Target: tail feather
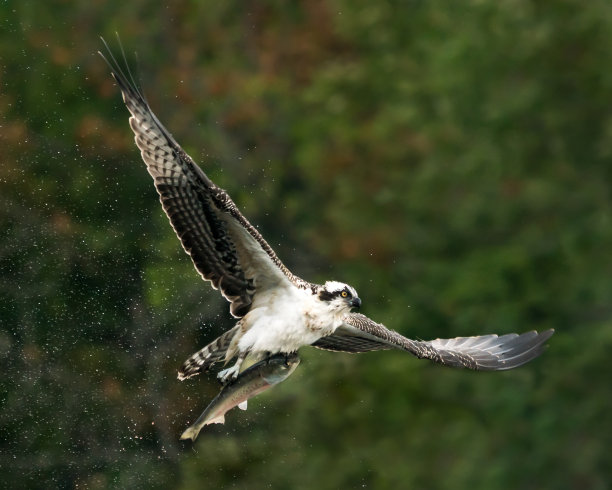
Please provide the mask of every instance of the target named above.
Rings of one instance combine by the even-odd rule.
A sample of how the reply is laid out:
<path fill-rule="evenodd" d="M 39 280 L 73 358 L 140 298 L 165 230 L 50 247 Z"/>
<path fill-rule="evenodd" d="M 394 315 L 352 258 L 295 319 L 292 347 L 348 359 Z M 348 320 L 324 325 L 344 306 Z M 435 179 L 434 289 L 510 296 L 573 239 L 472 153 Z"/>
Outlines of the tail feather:
<path fill-rule="evenodd" d="M 229 330 L 195 353 L 186 360 L 181 367 L 178 373 L 178 380 L 183 380 L 206 371 L 215 363 L 224 359 L 235 335 L 239 329 L 239 324 L 233 328 Z"/>

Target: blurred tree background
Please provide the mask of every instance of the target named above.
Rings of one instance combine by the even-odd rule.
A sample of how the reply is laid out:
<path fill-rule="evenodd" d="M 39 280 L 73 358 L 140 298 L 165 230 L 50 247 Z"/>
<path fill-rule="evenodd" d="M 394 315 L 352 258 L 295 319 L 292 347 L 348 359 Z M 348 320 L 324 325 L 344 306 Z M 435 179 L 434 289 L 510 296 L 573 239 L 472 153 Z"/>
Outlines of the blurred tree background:
<path fill-rule="evenodd" d="M 612 362 L 612 166 L 612 3 L 603 0 L 413 1 L 320 0 L 297 2 L 192 1 L 163 4 L 146 0 L 97 2 L 8 0 L 0 4 L 0 477 L 11 488 L 231 488 L 604 489 L 612 485 Z M 248 412 L 230 411 L 225 425 L 206 428 L 193 446 L 177 439 L 219 389 L 212 375 L 179 383 L 175 372 L 186 357 L 232 324 L 227 304 L 199 278 L 167 222 L 134 143 L 119 92 L 98 52 L 101 34 L 116 47 L 114 33 L 119 32 L 131 65 L 137 69 L 152 108 L 190 155 L 228 192 L 295 273 L 316 283 L 331 278 L 354 284 L 364 302 L 363 312 L 408 336 L 423 339 L 556 328 L 544 356 L 517 371 L 478 373 L 440 367 L 395 351 L 350 356 L 302 348 L 302 364 L 289 380 L 251 402 Z"/>

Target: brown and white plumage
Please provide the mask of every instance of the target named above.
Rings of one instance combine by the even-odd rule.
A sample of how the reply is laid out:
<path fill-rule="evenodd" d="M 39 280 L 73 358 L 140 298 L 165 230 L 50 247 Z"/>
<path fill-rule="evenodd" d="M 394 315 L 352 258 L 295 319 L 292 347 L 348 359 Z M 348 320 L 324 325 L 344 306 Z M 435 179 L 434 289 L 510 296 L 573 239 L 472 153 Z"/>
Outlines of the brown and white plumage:
<path fill-rule="evenodd" d="M 418 341 L 409 339 L 361 314 L 351 313 L 345 317 L 343 324 L 331 335 L 320 339 L 312 345 L 325 350 L 355 353 L 394 349 L 406 351 L 419 358 L 428 359 L 447 366 L 462 367 L 477 370 L 506 370 L 520 366 L 540 355 L 545 347 L 544 343 L 554 333 L 552 329 L 540 333 L 532 331 L 521 334 L 512 333 L 500 336 L 494 334 L 469 337 L 459 337 L 448 339 L 437 339 L 430 341 Z"/>
<path fill-rule="evenodd" d="M 191 257 L 196 268 L 203 278 L 211 282 L 231 304 L 231 313 L 238 318 L 247 313 L 257 290 L 272 287 L 280 281 L 287 281 L 300 288 L 314 288 L 311 284 L 295 276 L 287 269 L 261 235 L 240 212 L 226 191 L 216 186 L 184 151 L 152 112 L 144 96 L 135 83 L 120 66 L 107 46 L 110 57 L 106 60 L 122 93 L 124 102 L 131 114 L 129 122 L 147 169 L 153 179 L 164 210 L 184 249 Z"/>
<path fill-rule="evenodd" d="M 198 272 L 230 302 L 230 312 L 239 319 L 236 326 L 187 359 L 179 372 L 179 379 L 185 379 L 207 369 L 216 362 L 237 357 L 236 364 L 222 375 L 224 379 L 237 375 L 246 355 L 252 355 L 255 359 L 280 352 L 290 353 L 307 344 L 326 350 L 357 353 L 375 350 L 397 349 L 450 366 L 487 370 L 498 370 L 514 368 L 538 356 L 553 331 L 498 336 L 494 335 L 427 341 L 410 340 L 360 314 L 351 313 L 351 309 L 361 304 L 356 291 L 348 285 L 332 281 L 319 285 L 304 281 L 289 271 L 257 230 L 244 217 L 226 192 L 214 184 L 184 151 L 153 113 L 127 68 L 123 70 L 109 49 L 109 58 L 105 58 L 122 93 L 124 102 L 131 114 L 130 123 L 137 145 L 158 192 L 164 210 L 184 249 L 191 257 Z"/>

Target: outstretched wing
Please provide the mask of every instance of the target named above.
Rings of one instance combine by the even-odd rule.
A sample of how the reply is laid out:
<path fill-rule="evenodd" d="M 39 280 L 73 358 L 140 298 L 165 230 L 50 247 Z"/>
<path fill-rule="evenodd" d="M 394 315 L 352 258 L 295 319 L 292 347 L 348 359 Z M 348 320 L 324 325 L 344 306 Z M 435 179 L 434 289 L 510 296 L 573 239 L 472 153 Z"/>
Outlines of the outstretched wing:
<path fill-rule="evenodd" d="M 191 257 L 198 272 L 226 297 L 231 303 L 231 313 L 237 317 L 245 316 L 257 291 L 276 286 L 286 280 L 301 288 L 313 288 L 311 284 L 293 275 L 283 264 L 262 236 L 244 217 L 226 192 L 215 185 L 184 151 L 153 113 L 127 67 L 123 70 L 102 38 L 109 54 L 108 58 L 101 54 L 111 69 L 112 74 L 122 92 L 124 102 L 131 114 L 129 121 L 148 171 L 152 176 L 164 210 L 168 217 L 185 250 Z"/>
<path fill-rule="evenodd" d="M 463 367 L 476 370 L 505 370 L 514 368 L 526 363 L 540 355 L 545 347 L 545 342 L 555 331 L 551 329 L 540 333 L 533 331 L 521 334 L 491 335 L 422 341 L 411 340 L 361 314 L 353 313 L 346 316 L 344 322 L 333 334 L 320 339 L 311 345 L 327 350 L 356 353 L 378 350 L 398 349 L 407 351 L 419 358 L 429 359 L 444 365 L 456 367 Z"/>

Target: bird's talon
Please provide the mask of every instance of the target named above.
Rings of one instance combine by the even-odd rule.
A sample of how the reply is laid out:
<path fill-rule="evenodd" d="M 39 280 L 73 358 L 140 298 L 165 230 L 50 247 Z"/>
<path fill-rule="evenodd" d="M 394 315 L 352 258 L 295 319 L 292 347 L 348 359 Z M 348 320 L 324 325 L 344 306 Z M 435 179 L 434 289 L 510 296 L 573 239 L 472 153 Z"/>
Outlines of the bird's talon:
<path fill-rule="evenodd" d="M 222 384 L 226 384 L 233 380 L 237 378 L 239 371 L 240 367 L 239 365 L 235 365 L 231 367 L 223 370 L 218 373 L 217 378 Z"/>

